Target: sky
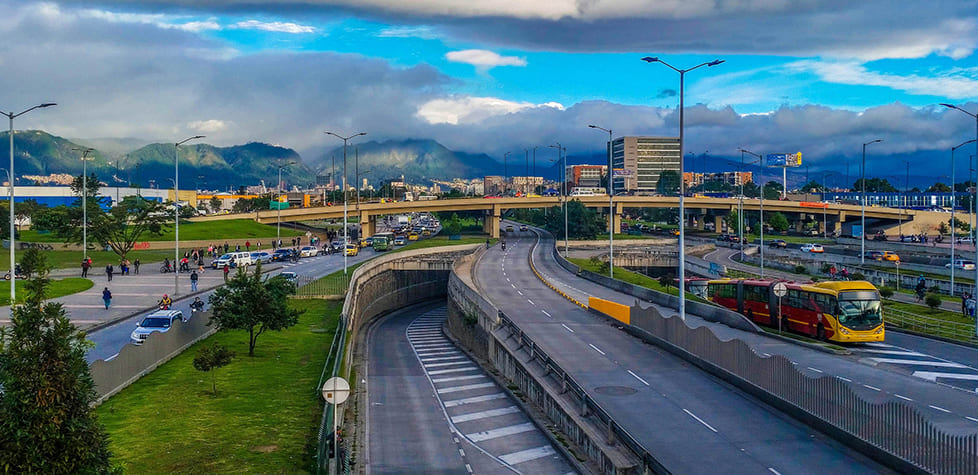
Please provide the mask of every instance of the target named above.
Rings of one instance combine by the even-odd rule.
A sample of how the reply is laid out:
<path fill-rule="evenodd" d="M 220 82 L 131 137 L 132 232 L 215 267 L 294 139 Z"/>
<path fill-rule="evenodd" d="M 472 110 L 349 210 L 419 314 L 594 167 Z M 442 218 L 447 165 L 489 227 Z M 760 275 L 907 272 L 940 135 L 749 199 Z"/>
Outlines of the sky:
<path fill-rule="evenodd" d="M 571 154 L 601 153 L 608 135 L 588 124 L 613 130 L 614 135 L 677 136 L 680 74 L 664 64 L 681 70 L 719 59 L 724 62 L 685 73 L 685 149 L 697 155 L 739 157 L 738 147 L 762 154 L 803 152 L 803 163 L 814 172 L 842 172 L 847 162 L 856 171 L 864 143 L 883 140 L 867 146 L 867 174 L 897 179 L 910 161 L 913 175 L 950 175 L 950 148 L 976 137 L 976 118 L 940 105 L 946 102 L 978 114 L 978 0 L 406 0 L 66 0 L 60 1 L 0 0 L 0 111 L 15 113 L 45 101 L 59 104 L 15 119 L 16 129 L 40 129 L 67 138 L 132 138 L 172 142 L 201 133 L 207 143 L 223 146 L 259 141 L 297 149 L 308 162 L 342 143 L 324 131 L 345 135 L 367 132 L 356 140 L 434 139 L 451 149 L 501 158 L 506 153 L 561 143 Z M 974 148 L 967 146 L 956 152 L 957 174 L 967 174 Z M 666 63 L 648 63 L 643 57 L 656 57 Z"/>

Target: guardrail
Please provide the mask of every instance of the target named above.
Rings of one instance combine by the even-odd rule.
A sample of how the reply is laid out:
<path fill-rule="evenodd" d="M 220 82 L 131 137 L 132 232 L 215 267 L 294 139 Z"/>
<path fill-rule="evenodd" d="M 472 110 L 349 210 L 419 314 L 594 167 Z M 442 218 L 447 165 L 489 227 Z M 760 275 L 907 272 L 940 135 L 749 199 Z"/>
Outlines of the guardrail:
<path fill-rule="evenodd" d="M 342 357 L 346 341 L 346 320 L 345 315 L 341 315 L 338 321 L 333 340 L 319 381 L 313 392 L 318 396 L 326 379 L 327 370 L 332 366 L 331 377 L 336 377 L 340 375 Z M 317 474 L 328 473 L 328 465 L 329 459 L 326 446 L 329 441 L 328 435 L 332 432 L 333 422 L 335 418 L 335 405 L 326 403 L 324 408 L 318 433 L 316 459 Z M 349 467 L 345 459 L 342 466 Z M 342 454 L 346 455 L 345 449 Z"/>
<path fill-rule="evenodd" d="M 951 322 L 942 319 L 920 315 L 891 308 L 886 308 L 885 313 L 886 324 L 893 324 L 905 330 L 957 340 L 966 341 L 975 341 L 976 337 L 975 325 L 958 322 Z"/>

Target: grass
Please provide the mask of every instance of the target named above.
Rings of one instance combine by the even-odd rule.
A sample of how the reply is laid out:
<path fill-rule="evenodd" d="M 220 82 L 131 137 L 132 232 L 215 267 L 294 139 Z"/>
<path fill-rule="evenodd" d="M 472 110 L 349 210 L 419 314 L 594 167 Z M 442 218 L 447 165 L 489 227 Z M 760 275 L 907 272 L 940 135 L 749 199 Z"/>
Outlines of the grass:
<path fill-rule="evenodd" d="M 43 251 L 48 263 L 53 269 L 77 268 L 80 276 L 80 266 L 83 255 L 83 251 Z M 117 269 L 120 261 L 119 256 L 112 251 L 91 251 L 87 254 L 93 261 L 91 272 L 97 273 L 110 263 Z M 141 263 L 160 262 L 166 257 L 173 258 L 173 250 L 149 250 L 147 251 L 131 251 L 127 256 L 131 261 L 138 258 Z M 9 269 L 9 251 L 0 253 L 0 269 Z M 23 251 L 17 250 L 15 256 L 18 262 Z M 154 269 L 142 268 L 142 272 L 150 270 L 157 273 L 158 267 Z"/>
<path fill-rule="evenodd" d="M 255 238 L 266 238 L 270 239 L 276 236 L 276 226 L 261 224 L 249 219 L 235 219 L 204 222 L 191 222 L 181 220 L 180 229 L 181 241 L 202 240 L 215 240 L 216 235 L 221 240 Z M 43 233 L 32 230 L 22 230 L 18 241 L 28 242 L 51 243 L 63 243 L 63 240 L 50 233 Z M 174 241 L 174 227 L 170 225 L 162 235 L 145 235 L 143 241 Z M 287 227 L 287 223 L 281 227 L 281 235 L 285 237 L 304 236 L 304 232 L 296 231 Z"/>
<path fill-rule="evenodd" d="M 49 287 L 47 289 L 46 298 L 51 299 L 73 294 L 87 290 L 95 285 L 91 280 L 80 278 L 71 277 L 62 279 L 51 279 Z M 25 280 L 18 280 L 15 284 L 15 289 L 18 296 L 17 302 L 21 304 L 26 293 L 24 286 Z M 0 306 L 5 306 L 10 305 L 9 291 L 5 291 L 0 297 Z M 9 290 L 9 281 L 0 281 L 0 286 Z"/>
<path fill-rule="evenodd" d="M 616 266 L 615 273 L 615 279 L 623 281 L 631 284 L 672 295 L 678 296 L 678 288 L 670 286 L 666 287 L 662 286 L 659 281 L 643 274 L 629 271 Z M 572 258 L 568 258 L 569 261 L 585 270 L 593 272 L 600 275 L 609 276 L 609 271 L 601 272 L 599 265 L 592 262 L 588 259 Z M 711 303 L 691 293 L 686 292 L 686 298 L 706 303 Z"/>
<path fill-rule="evenodd" d="M 779 239 L 783 240 L 787 243 L 796 244 L 814 243 L 827 244 L 834 244 L 836 240 L 817 237 L 796 236 L 790 235 L 781 235 L 778 233 L 773 233 L 773 234 L 765 232 L 765 246 L 770 240 Z M 745 239 L 747 243 L 753 243 L 756 239 L 759 243 L 760 235 L 758 234 L 745 234 Z"/>
<path fill-rule="evenodd" d="M 933 273 L 914 270 L 912 271 L 902 271 L 900 276 L 916 276 L 923 275 L 925 278 L 945 281 L 949 281 L 950 279 L 949 275 L 944 275 Z M 956 270 L 955 275 L 955 282 L 974 284 L 974 279 L 962 277 L 964 275 L 974 275 L 974 270 L 966 271 Z M 868 265 L 865 267 L 872 269 L 896 274 L 895 266 Z"/>
<path fill-rule="evenodd" d="M 928 306 L 911 303 L 898 302 L 891 300 L 883 300 L 884 308 L 890 308 L 901 311 L 914 314 L 938 319 L 949 322 L 968 324 L 973 324 L 974 320 L 972 318 L 966 317 L 959 312 L 948 311 L 941 309 L 932 309 Z"/>
<path fill-rule="evenodd" d="M 255 357 L 247 357 L 247 333 L 243 331 L 219 332 L 168 362 L 110 399 L 96 410 L 109 436 L 113 460 L 131 473 L 173 473 L 177 472 L 218 473 L 306 473 L 314 469 L 315 444 L 323 403 L 317 385 L 343 303 L 318 300 L 291 300 L 290 307 L 306 310 L 295 327 L 278 332 L 266 332 L 258 340 Z M 202 345 L 224 344 L 237 354 L 230 365 L 216 370 L 218 395 L 211 393 L 211 375 L 196 371 L 192 365 L 193 358 Z"/>

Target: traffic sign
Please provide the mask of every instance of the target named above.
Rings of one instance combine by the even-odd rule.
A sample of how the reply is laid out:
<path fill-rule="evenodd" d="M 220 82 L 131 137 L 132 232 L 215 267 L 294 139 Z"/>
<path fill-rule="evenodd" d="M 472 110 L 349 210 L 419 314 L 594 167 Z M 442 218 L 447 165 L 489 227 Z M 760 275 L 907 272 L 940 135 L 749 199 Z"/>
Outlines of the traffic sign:
<path fill-rule="evenodd" d="M 350 387 L 348 382 L 344 378 L 338 377 L 332 377 L 325 382 L 322 388 L 322 394 L 328 403 L 333 404 L 340 404 L 346 401 L 350 393 Z"/>
<path fill-rule="evenodd" d="M 787 292 L 787 287 L 783 282 L 779 282 L 774 285 L 773 290 L 775 296 L 779 297 L 784 297 Z"/>

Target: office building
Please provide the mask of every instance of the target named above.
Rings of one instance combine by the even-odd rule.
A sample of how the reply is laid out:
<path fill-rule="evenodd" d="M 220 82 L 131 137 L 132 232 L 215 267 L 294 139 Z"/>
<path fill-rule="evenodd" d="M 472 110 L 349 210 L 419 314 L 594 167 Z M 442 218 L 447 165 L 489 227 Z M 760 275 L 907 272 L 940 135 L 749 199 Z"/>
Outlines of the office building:
<path fill-rule="evenodd" d="M 662 172 L 669 170 L 679 173 L 680 169 L 680 145 L 678 137 L 651 137 L 625 136 L 617 138 L 613 142 L 612 160 L 614 169 L 614 189 L 616 193 L 623 192 L 642 194 L 648 194 L 655 193 Z"/>

